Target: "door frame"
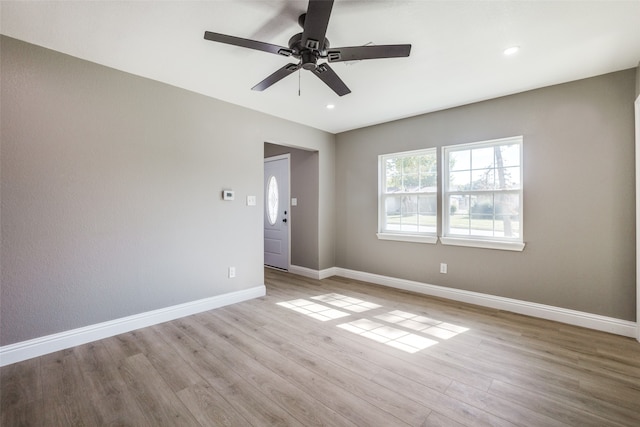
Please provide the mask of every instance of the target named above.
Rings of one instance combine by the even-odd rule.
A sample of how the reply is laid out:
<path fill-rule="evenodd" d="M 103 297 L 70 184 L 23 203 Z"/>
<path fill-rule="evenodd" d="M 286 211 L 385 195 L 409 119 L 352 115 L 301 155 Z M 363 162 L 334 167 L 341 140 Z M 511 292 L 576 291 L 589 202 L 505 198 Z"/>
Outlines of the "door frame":
<path fill-rule="evenodd" d="M 636 338 L 640 343 L 640 94 L 636 99 L 634 104 L 635 106 L 635 155 L 636 199 Z"/>
<path fill-rule="evenodd" d="M 291 267 L 291 240 L 293 216 L 291 210 L 291 156 L 290 153 L 263 158 L 263 201 L 264 199 L 263 208 L 263 249 L 263 265 L 268 268 L 276 268 L 264 264 L 264 217 L 267 201 L 265 191 L 266 187 L 266 183 L 264 179 L 264 164 L 269 161 L 274 161 L 286 159 L 287 161 L 287 172 L 288 196 L 286 203 L 286 209 L 288 213 L 288 228 L 287 237 L 288 241 L 287 266 L 287 271 L 289 271 Z"/>

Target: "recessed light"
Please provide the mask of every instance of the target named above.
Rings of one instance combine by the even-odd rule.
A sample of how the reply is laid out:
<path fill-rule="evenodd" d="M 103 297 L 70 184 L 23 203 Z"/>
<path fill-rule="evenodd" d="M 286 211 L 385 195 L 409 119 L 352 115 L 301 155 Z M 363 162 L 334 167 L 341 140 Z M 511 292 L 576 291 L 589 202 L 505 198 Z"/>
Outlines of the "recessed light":
<path fill-rule="evenodd" d="M 513 46 L 504 50 L 503 54 L 509 56 L 518 52 L 520 48 L 519 46 Z"/>
<path fill-rule="evenodd" d="M 326 107 L 328 109 L 334 109 L 335 107 L 335 105 L 333 104 L 327 104 Z"/>

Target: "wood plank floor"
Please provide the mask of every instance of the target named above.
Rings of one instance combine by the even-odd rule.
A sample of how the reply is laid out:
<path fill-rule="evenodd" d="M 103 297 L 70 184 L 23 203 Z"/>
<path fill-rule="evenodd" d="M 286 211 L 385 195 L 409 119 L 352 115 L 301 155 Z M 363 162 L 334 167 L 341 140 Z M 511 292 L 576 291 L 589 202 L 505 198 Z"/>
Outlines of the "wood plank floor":
<path fill-rule="evenodd" d="M 319 281 L 266 269 L 267 296 L 3 367 L 0 371 L 1 426 L 128 426 L 255 426 L 278 425 L 311 426 L 640 426 L 640 344 L 636 340 L 528 317 L 409 293 L 336 277 Z"/>

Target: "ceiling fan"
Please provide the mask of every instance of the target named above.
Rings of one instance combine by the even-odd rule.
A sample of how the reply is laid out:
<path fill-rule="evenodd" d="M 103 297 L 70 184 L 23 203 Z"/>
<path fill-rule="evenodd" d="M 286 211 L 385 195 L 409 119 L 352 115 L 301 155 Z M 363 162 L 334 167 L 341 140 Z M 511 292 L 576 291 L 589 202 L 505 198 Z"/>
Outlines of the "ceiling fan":
<path fill-rule="evenodd" d="M 253 49 L 298 59 L 298 63 L 290 63 L 279 69 L 251 89 L 261 92 L 301 68 L 312 72 L 317 76 L 338 95 L 342 96 L 352 92 L 327 63 L 317 63 L 321 59 L 326 59 L 329 63 L 334 62 L 410 56 L 411 44 L 385 45 L 374 45 L 331 48 L 329 41 L 325 37 L 333 5 L 334 0 L 309 0 L 307 12 L 300 15 L 298 22 L 304 31 L 295 35 L 288 41 L 288 47 L 206 31 L 203 37 L 208 40 Z"/>

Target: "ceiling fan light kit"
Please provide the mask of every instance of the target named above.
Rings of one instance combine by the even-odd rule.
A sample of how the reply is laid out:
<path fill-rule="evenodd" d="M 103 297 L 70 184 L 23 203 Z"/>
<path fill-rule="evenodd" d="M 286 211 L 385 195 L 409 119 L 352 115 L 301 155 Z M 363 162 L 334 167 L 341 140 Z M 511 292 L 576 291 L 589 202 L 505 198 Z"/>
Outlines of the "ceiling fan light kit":
<path fill-rule="evenodd" d="M 376 45 L 330 48 L 329 40 L 325 36 L 334 1 L 330 0 L 309 0 L 307 12 L 299 16 L 298 22 L 303 29 L 302 33 L 295 34 L 289 41 L 287 47 L 267 43 L 213 32 L 205 31 L 204 38 L 211 41 L 258 50 L 279 55 L 298 59 L 298 64 L 290 63 L 277 70 L 251 89 L 261 92 L 301 68 L 312 72 L 338 95 L 342 96 L 352 92 L 328 64 L 329 63 L 370 59 L 404 57 L 410 56 L 411 44 L 385 45 Z M 320 59 L 328 62 L 318 63 Z"/>

